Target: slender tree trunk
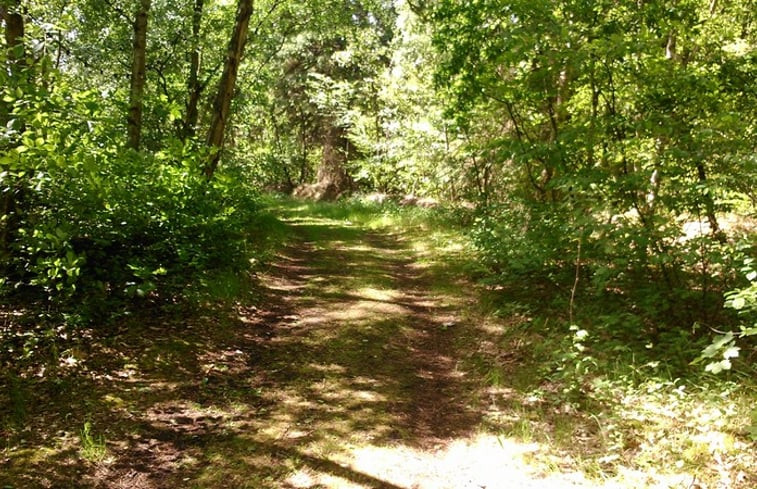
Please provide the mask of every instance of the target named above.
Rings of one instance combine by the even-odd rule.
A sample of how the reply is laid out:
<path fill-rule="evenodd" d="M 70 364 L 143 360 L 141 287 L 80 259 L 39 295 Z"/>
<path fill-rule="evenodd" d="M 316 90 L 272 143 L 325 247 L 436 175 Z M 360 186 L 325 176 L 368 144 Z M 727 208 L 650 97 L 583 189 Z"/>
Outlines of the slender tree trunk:
<path fill-rule="evenodd" d="M 299 128 L 300 131 L 299 138 L 301 146 L 300 166 L 299 185 L 302 185 L 306 183 L 308 179 L 308 144 L 306 128 L 307 127 L 303 116 L 299 119 L 301 120 Z"/>
<path fill-rule="evenodd" d="M 128 139 L 127 146 L 134 149 L 138 150 L 141 143 L 141 137 L 144 93 L 146 73 L 146 47 L 148 16 L 151 0 L 140 0 L 134 23 L 133 55 L 131 76 L 129 110 L 127 119 Z"/>
<path fill-rule="evenodd" d="M 196 128 L 199 116 L 198 105 L 202 90 L 202 85 L 199 80 L 200 56 L 200 33 L 202 16 L 204 5 L 204 0 L 195 0 L 192 23 L 192 51 L 190 54 L 190 71 L 187 86 L 188 94 L 185 117 L 182 133 L 182 138 L 187 139 L 193 137 L 196 133 Z"/>
<path fill-rule="evenodd" d="M 704 193 L 703 198 L 705 206 L 705 211 L 711 230 L 711 234 L 721 243 L 725 242 L 725 237 L 722 232 L 715 212 L 715 203 L 710 193 Z M 699 162 L 697 164 L 697 176 L 699 181 L 703 186 L 707 186 L 707 174 L 703 163 Z"/>
<path fill-rule="evenodd" d="M 24 18 L 20 11 L 20 1 L 16 0 L 15 2 L 8 2 L 0 3 L 0 18 L 5 24 L 4 34 L 5 42 L 5 48 L 7 51 L 7 66 L 0 68 L 7 71 L 11 78 L 16 81 L 17 86 L 23 86 L 24 76 L 23 72 L 26 67 L 26 61 L 24 40 L 25 28 Z M 13 109 L 5 102 L 0 100 L 0 123 L 4 127 L 8 124 L 11 118 L 9 112 Z"/>
<path fill-rule="evenodd" d="M 274 131 L 274 142 L 276 149 L 277 157 L 282 157 L 284 153 L 282 142 L 282 138 L 280 129 L 276 119 L 275 111 L 272 111 L 270 115 L 270 121 Z M 286 181 L 285 183 L 287 192 L 291 192 L 295 187 L 291 174 L 286 161 L 282 160 L 280 162 Z M 277 185 L 282 182 L 276 182 Z"/>
<path fill-rule="evenodd" d="M 205 173 L 208 178 L 212 177 L 218 165 L 223 147 L 225 133 L 225 129 L 234 92 L 237 75 L 247 37 L 249 21 L 253 11 L 252 0 L 239 0 L 235 23 L 228 49 L 224 70 L 219 83 L 218 91 L 213 104 L 213 112 L 207 139 L 207 145 L 213 149 L 210 159 L 205 169 Z"/>
<path fill-rule="evenodd" d="M 5 24 L 4 36 L 8 55 L 8 66 L 0 69 L 7 69 L 12 78 L 21 82 L 24 76 L 23 72 L 26 68 L 24 41 L 25 27 L 24 18 L 20 11 L 20 1 L 0 3 L 0 18 Z M 0 267 L 4 265 L 10 255 L 10 247 L 19 226 L 18 207 L 18 201 L 23 191 L 23 186 L 17 181 L 11 185 L 4 185 L 0 192 Z M 11 119 L 10 113 L 12 109 L 7 103 L 0 101 L 0 123 L 4 128 L 10 123 Z M 5 271 L 0 268 L 0 272 L 5 276 Z M 20 126 L 15 127 L 23 132 Z M 5 170 L 1 165 L 0 171 Z"/>
<path fill-rule="evenodd" d="M 678 60 L 677 45 L 677 35 L 675 31 L 669 33 L 666 45 L 666 59 L 676 61 Z"/>

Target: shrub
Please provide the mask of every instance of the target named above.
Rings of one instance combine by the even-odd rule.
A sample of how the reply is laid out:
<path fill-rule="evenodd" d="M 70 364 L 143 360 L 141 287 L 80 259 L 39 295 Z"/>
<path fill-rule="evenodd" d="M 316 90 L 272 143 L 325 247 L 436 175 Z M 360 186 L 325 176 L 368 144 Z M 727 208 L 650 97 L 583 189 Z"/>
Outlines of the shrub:
<path fill-rule="evenodd" d="M 166 300 L 174 297 L 201 272 L 211 269 L 240 268 L 246 259 L 250 226 L 258 211 L 255 194 L 233 171 L 222 171 L 210 182 L 200 171 L 206 154 L 191 143 L 172 142 L 165 150 L 152 153 L 120 149 L 118 138 L 122 135 L 106 132 L 98 119 L 101 115 L 95 95 L 56 93 L 44 100 L 26 101 L 24 132 L 16 138 L 14 147 L 3 156 L 2 187 L 14 200 L 13 216 L 3 216 L 9 224 L 9 252 L 2 264 L 7 273 L 3 285 L 6 292 L 30 296 L 59 311 L 73 309 L 86 320 L 111 314 L 139 297 Z"/>

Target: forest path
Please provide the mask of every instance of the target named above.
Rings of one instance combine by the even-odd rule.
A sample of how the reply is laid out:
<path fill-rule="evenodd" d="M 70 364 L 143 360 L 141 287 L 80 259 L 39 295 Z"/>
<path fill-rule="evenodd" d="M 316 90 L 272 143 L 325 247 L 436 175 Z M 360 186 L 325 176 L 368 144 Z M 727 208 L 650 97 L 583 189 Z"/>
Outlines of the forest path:
<path fill-rule="evenodd" d="M 22 393 L 28 399 L 23 431 L 8 441 L 0 467 L 0 487 L 131 489 L 304 489 L 504 489 L 592 487 L 579 473 L 566 474 L 558 460 L 547 466 L 532 461 L 542 446 L 529 440 L 529 418 L 544 415 L 516 390 L 517 375 L 504 367 L 517 365 L 502 337 L 502 321 L 481 314 L 479 292 L 461 270 L 464 251 L 455 244 L 433 239 L 428 230 L 418 226 L 395 231 L 358 225 L 305 205 L 287 204 L 280 209 L 290 240 L 250 288 L 231 277 L 218 277 L 208 285 L 228 301 L 210 301 L 192 313 L 136 317 L 116 331 L 92 338 L 81 351 L 72 351 L 54 383 L 43 380 Z M 575 426 L 563 419 L 563 437 L 570 437 Z"/>
<path fill-rule="evenodd" d="M 458 269 L 434 254 L 415 249 L 418 243 L 406 231 L 368 230 L 345 220 L 299 212 L 290 208 L 286 220 L 294 238 L 261 278 L 265 291 L 264 310 L 242 311 L 241 318 L 254 337 L 250 350 L 261 401 L 259 410 L 236 420 L 234 437 L 215 446 L 222 455 L 197 476 L 201 487 L 219 487 L 225 482 L 232 487 L 301 488 L 469 489 L 577 487 L 576 476 L 548 477 L 525 461 L 537 445 L 512 441 L 486 431 L 486 425 L 497 413 L 504 389 L 492 389 L 488 371 L 471 371 L 471 358 L 483 354 L 486 334 L 472 309 L 478 299 L 474 286 L 461 277 Z"/>

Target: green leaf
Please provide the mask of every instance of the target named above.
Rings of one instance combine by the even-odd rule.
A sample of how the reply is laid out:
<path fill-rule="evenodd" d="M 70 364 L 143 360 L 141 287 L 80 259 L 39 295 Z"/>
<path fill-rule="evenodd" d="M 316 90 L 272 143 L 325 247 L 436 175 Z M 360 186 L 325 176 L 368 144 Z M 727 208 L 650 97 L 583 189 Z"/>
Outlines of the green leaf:
<path fill-rule="evenodd" d="M 747 328 L 748 327 L 742 327 L 742 336 L 750 336 L 757 335 L 757 324 L 756 326 Z"/>
<path fill-rule="evenodd" d="M 716 356 L 720 350 L 724 349 L 723 348 L 734 340 L 734 335 L 730 332 L 726 334 L 718 337 L 714 340 L 712 344 L 707 347 L 702 353 L 702 357 L 707 358 L 711 358 Z"/>

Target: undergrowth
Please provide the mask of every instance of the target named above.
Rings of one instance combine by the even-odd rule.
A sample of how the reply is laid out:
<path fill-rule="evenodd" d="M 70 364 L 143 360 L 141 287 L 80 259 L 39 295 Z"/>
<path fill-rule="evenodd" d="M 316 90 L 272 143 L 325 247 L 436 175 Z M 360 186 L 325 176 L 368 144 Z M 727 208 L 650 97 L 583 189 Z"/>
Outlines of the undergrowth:
<path fill-rule="evenodd" d="M 84 423 L 84 425 L 80 432 L 80 454 L 83 459 L 93 462 L 98 462 L 103 460 L 107 455 L 107 448 L 104 435 L 94 433 L 92 423 L 88 421 Z"/>

